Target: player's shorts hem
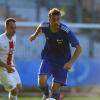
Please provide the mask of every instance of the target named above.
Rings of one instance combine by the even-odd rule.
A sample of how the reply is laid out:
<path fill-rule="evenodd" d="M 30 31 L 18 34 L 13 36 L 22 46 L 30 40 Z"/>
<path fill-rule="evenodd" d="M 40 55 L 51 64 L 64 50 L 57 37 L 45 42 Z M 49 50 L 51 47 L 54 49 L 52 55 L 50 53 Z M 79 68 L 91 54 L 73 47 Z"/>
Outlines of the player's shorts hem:
<path fill-rule="evenodd" d="M 10 89 L 3 87 L 5 88 L 5 91 L 9 92 L 7 91 L 11 91 L 15 89 L 16 89 L 16 87 L 8 88 Z"/>
<path fill-rule="evenodd" d="M 60 86 L 66 86 L 67 84 L 63 82 L 55 80 L 52 82 L 59 83 L 62 85 Z"/>
<path fill-rule="evenodd" d="M 48 75 L 48 73 L 40 73 L 37 75 Z"/>

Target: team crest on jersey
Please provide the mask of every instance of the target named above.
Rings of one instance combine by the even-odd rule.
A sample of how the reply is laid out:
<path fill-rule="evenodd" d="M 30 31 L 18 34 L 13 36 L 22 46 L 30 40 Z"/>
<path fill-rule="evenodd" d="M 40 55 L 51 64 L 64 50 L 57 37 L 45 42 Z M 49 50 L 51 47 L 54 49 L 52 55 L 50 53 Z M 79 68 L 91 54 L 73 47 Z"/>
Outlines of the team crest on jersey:
<path fill-rule="evenodd" d="M 62 44 L 63 40 L 64 39 L 58 39 L 56 40 L 58 44 Z"/>

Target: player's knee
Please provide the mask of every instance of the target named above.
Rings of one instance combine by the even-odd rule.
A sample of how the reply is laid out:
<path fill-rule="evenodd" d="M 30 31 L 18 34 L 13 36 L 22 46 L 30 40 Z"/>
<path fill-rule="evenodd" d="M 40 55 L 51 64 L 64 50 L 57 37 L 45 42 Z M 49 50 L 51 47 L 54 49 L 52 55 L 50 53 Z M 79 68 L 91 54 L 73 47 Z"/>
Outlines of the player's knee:
<path fill-rule="evenodd" d="M 44 87 L 46 84 L 46 80 L 42 79 L 40 79 L 39 82 L 39 87 Z"/>
<path fill-rule="evenodd" d="M 7 92 L 12 90 L 16 87 L 12 84 L 7 84 L 5 85 L 4 86 L 4 87 Z"/>
<path fill-rule="evenodd" d="M 44 87 L 46 84 L 47 80 L 47 76 L 39 76 L 38 81 L 39 88 L 40 87 Z"/>
<path fill-rule="evenodd" d="M 52 91 L 54 91 L 55 92 L 60 90 L 60 88 L 58 87 L 52 87 Z"/>
<path fill-rule="evenodd" d="M 17 94 L 17 88 L 16 88 L 12 90 L 11 91 L 11 95 L 16 96 Z"/>
<path fill-rule="evenodd" d="M 21 85 L 19 84 L 17 84 L 15 88 L 12 88 L 10 89 L 11 95 L 16 96 L 18 92 L 21 88 Z"/>
<path fill-rule="evenodd" d="M 53 83 L 52 90 L 53 91 L 55 92 L 60 90 L 61 85 L 59 83 L 55 83 L 54 85 Z"/>
<path fill-rule="evenodd" d="M 21 90 L 22 89 L 22 85 L 21 84 L 17 84 L 16 86 L 17 90 Z"/>

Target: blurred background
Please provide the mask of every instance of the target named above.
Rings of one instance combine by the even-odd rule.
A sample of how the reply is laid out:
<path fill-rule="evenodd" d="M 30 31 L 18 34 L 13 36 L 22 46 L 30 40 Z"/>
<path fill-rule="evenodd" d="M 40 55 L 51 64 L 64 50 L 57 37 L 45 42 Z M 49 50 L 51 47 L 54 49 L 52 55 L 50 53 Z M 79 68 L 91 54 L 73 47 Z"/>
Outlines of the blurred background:
<path fill-rule="evenodd" d="M 68 86 L 63 88 L 62 89 L 63 95 L 66 96 L 77 96 L 81 97 L 86 96 L 99 96 L 100 94 L 100 42 L 100 0 L 0 0 L 0 34 L 4 32 L 4 22 L 6 18 L 11 17 L 15 18 L 17 21 L 17 32 L 16 30 L 17 37 L 17 41 L 15 53 L 15 62 L 17 66 L 17 69 L 20 75 L 22 81 L 23 87 L 23 88 L 20 94 L 22 96 L 41 96 L 41 92 L 38 88 L 37 81 L 37 77 L 39 68 L 41 61 L 41 52 L 43 48 L 45 43 L 45 39 L 43 34 L 39 35 L 37 39 L 34 42 L 30 43 L 29 38 L 29 37 L 35 30 L 38 25 L 43 21 L 48 21 L 48 12 L 51 8 L 55 7 L 60 9 L 63 15 L 61 21 L 65 23 L 68 26 L 74 31 L 78 38 L 82 47 L 82 52 L 80 57 L 73 66 L 69 73 L 68 81 Z M 0 96 L 6 95 L 5 94 L 5 92 L 2 86 L 0 86 Z M 51 81 L 51 77 L 48 81 L 49 84 L 51 84 L 52 80 Z M 72 54 L 74 50 L 72 47 Z"/>

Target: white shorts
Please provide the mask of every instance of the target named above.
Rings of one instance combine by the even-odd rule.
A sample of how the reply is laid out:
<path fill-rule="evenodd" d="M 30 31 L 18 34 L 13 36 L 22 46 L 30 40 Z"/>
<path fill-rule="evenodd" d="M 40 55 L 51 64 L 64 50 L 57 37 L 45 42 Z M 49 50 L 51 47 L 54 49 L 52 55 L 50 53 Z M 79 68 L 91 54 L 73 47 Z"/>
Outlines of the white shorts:
<path fill-rule="evenodd" d="M 6 69 L 1 67 L 0 68 L 0 79 L 1 85 L 3 85 L 6 91 L 10 91 L 15 88 L 16 88 L 16 85 L 19 84 L 21 85 L 21 81 L 18 73 L 16 69 L 17 68 L 13 68 L 15 69 L 15 72 L 11 73 L 8 73 Z"/>

